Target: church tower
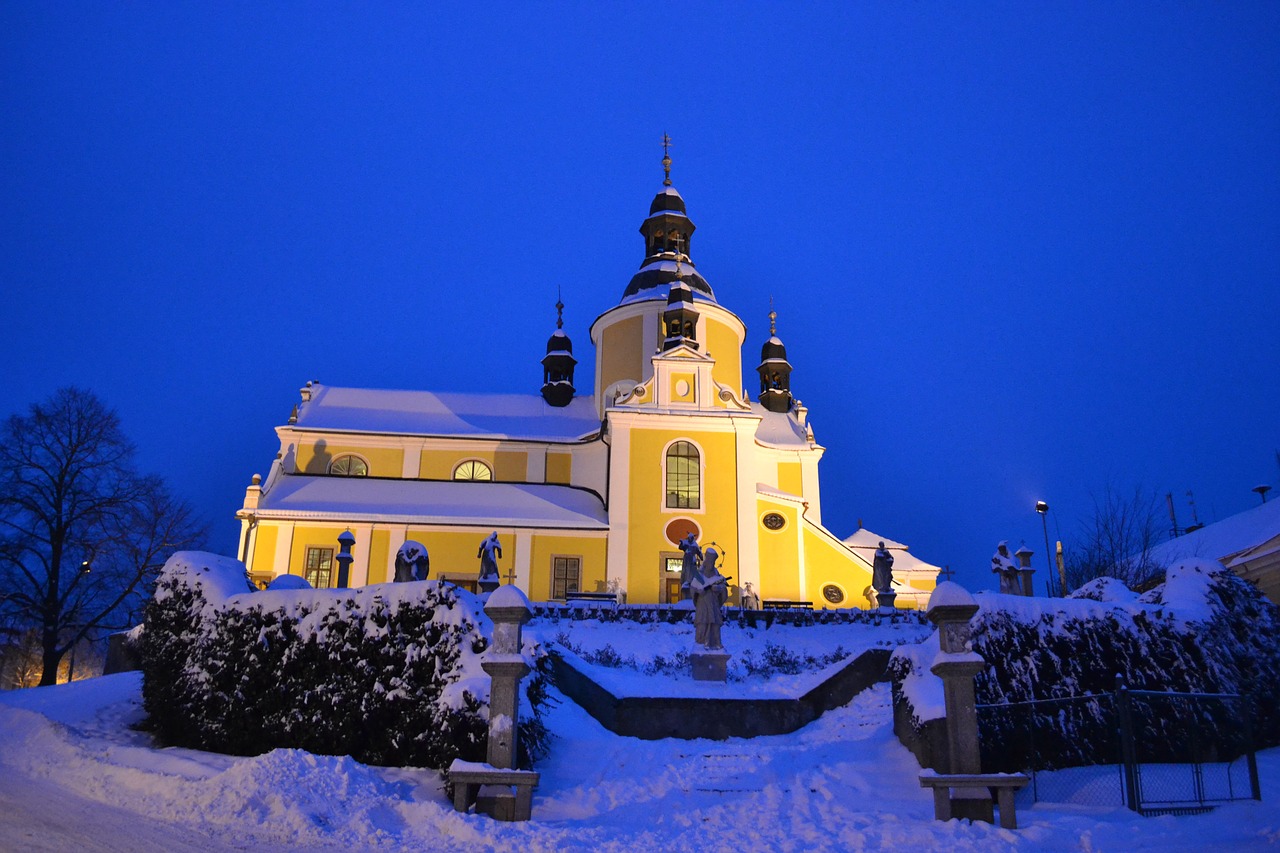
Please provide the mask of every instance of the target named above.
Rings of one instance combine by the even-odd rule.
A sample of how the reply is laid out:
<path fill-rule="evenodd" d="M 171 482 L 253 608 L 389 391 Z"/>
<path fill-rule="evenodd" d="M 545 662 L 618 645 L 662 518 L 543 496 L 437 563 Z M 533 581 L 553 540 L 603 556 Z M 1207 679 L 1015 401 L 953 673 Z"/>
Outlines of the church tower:
<path fill-rule="evenodd" d="M 762 347 L 761 362 L 757 368 L 760 379 L 760 390 L 759 401 L 764 408 L 774 413 L 785 413 L 791 410 L 793 399 L 790 387 L 790 376 L 792 368 L 787 359 L 785 347 L 776 334 L 776 312 L 770 308 L 770 337 Z"/>
<path fill-rule="evenodd" d="M 606 409 L 654 377 L 654 355 L 690 350 L 706 360 L 710 370 L 710 380 L 740 399 L 743 392 L 741 349 L 747 331 L 739 317 L 718 303 L 711 286 L 697 269 L 688 249 L 695 226 L 689 216 L 684 199 L 672 184 L 670 173 L 669 138 L 664 137 L 664 179 L 639 230 L 644 239 L 644 255 L 639 269 L 630 279 L 618 304 L 600 315 L 591 326 L 591 341 L 596 347 L 596 370 L 594 394 L 598 414 L 603 417 Z M 719 392 L 708 386 L 707 404 L 723 406 L 725 401 L 714 403 Z"/>
<path fill-rule="evenodd" d="M 572 353 L 572 341 L 563 331 L 563 303 L 558 299 L 556 305 L 557 313 L 556 330 L 548 340 L 545 355 L 542 360 L 544 371 L 544 383 L 540 393 L 550 406 L 562 408 L 568 405 L 575 395 L 573 382 L 576 360 Z"/>

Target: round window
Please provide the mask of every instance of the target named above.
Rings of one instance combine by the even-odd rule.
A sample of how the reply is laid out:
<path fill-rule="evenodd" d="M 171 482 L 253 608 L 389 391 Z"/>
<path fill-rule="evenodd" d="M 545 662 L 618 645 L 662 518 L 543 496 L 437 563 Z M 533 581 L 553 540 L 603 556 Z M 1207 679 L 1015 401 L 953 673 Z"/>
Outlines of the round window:
<path fill-rule="evenodd" d="M 762 523 L 767 529 L 775 531 L 782 529 L 786 525 L 786 520 L 784 516 L 775 512 L 770 512 L 763 516 Z"/>
<path fill-rule="evenodd" d="M 843 590 L 839 587 L 833 584 L 828 584 L 823 587 L 822 592 L 824 599 L 830 603 L 835 604 L 839 604 L 844 601 L 845 596 Z"/>

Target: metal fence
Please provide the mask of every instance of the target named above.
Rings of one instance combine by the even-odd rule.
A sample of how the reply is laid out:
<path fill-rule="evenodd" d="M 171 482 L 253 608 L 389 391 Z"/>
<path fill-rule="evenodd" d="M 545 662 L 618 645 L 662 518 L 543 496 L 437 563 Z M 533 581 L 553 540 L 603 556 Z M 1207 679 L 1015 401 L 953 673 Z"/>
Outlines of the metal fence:
<path fill-rule="evenodd" d="M 1126 806 L 1145 815 L 1199 813 L 1233 800 L 1261 798 L 1247 703 L 1238 694 L 1199 694 L 1130 690 L 1120 678 L 1113 693 L 978 706 L 983 770 L 990 772 L 1027 772 L 1032 781 L 1020 795 L 1025 805 L 1036 801 L 1061 802 L 1087 806 Z"/>

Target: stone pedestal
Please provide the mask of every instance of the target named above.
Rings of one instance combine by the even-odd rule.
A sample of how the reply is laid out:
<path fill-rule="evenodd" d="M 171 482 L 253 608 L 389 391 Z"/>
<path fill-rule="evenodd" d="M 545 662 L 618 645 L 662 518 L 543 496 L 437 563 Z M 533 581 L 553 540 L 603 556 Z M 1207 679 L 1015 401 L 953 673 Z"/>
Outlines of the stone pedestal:
<path fill-rule="evenodd" d="M 946 774 L 975 777 L 981 773 L 981 767 L 974 686 L 974 677 L 986 668 L 985 661 L 970 649 L 970 619 L 978 610 L 978 605 L 967 591 L 952 581 L 938 585 L 930 599 L 927 616 L 938 628 L 940 651 L 930 670 L 943 680 L 949 765 L 943 769 Z M 949 807 L 944 810 L 935 806 L 936 815 L 941 819 L 943 814 L 973 820 L 994 821 L 994 809 L 989 791 L 985 786 L 960 784 L 939 791 L 948 791 Z"/>
<path fill-rule="evenodd" d="M 697 681 L 712 681 L 725 682 L 727 678 L 727 664 L 731 654 L 721 650 L 713 651 L 698 650 L 690 655 L 693 679 Z"/>
<path fill-rule="evenodd" d="M 882 613 L 893 613 L 896 607 L 895 603 L 897 594 L 894 590 L 876 591 L 877 609 Z"/>
<path fill-rule="evenodd" d="M 522 625 L 532 617 L 532 610 L 525 595 L 515 586 L 503 586 L 490 595 L 484 609 L 494 624 L 492 642 L 480 664 L 490 676 L 489 728 L 486 763 L 481 765 L 455 761 L 448 774 L 455 788 L 455 808 L 464 812 L 474 800 L 477 811 L 503 821 L 530 820 L 532 789 L 538 782 L 538 774 L 515 769 L 518 758 L 518 730 L 519 682 L 531 670 L 522 653 Z"/>

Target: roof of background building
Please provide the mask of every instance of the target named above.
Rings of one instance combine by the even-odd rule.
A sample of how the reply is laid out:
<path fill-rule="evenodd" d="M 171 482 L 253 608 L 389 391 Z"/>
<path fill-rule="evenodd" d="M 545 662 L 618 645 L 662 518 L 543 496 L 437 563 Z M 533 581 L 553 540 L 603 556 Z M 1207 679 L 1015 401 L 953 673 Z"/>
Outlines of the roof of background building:
<path fill-rule="evenodd" d="M 420 391 L 335 387 L 316 384 L 312 386 L 312 399 L 299 407 L 297 426 L 308 429 L 393 434 L 552 441 L 573 441 L 590 437 L 599 432 L 600 425 L 591 395 L 575 397 L 566 407 L 552 407 L 538 394 L 441 393 Z"/>
<path fill-rule="evenodd" d="M 1258 506 L 1178 537 L 1153 548 L 1149 555 L 1151 559 L 1162 565 L 1187 557 L 1204 557 L 1220 561 L 1227 556 L 1257 545 L 1280 534 L 1280 500 L 1272 500 Z"/>
<path fill-rule="evenodd" d="M 344 521 L 388 521 L 408 523 L 497 527 L 528 527 L 574 529 L 608 529 L 608 520 L 601 499 L 591 492 L 563 485 L 452 481 L 432 481 L 313 475 L 281 475 L 261 497 L 258 510 L 259 516 L 339 518 Z"/>

